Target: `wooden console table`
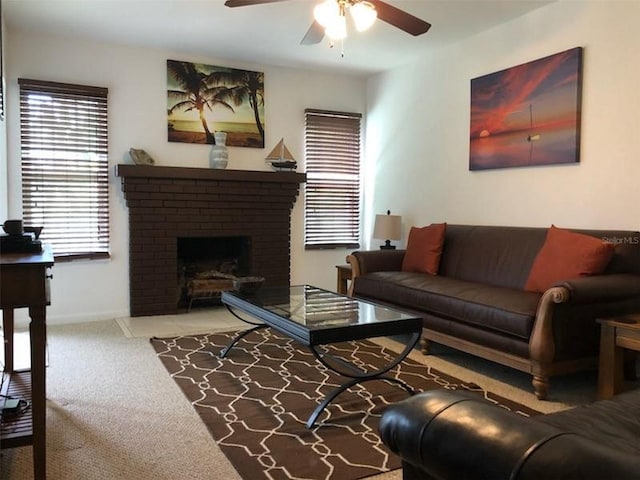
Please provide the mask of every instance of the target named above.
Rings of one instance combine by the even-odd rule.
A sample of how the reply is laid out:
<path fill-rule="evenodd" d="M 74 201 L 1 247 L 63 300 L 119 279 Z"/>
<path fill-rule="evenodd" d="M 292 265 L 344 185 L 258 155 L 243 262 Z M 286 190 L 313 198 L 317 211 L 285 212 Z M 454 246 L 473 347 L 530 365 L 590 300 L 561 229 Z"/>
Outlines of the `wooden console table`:
<path fill-rule="evenodd" d="M 600 354 L 597 399 L 609 399 L 622 391 L 624 380 L 624 350 L 626 349 L 640 352 L 640 314 L 597 320 L 601 325 L 601 335 Z"/>
<path fill-rule="evenodd" d="M 45 363 L 46 337 L 46 307 L 50 302 L 49 279 L 46 270 L 55 264 L 50 246 L 45 245 L 41 253 L 0 253 L 0 307 L 3 312 L 3 326 L 5 347 L 4 354 L 6 391 L 10 394 L 19 390 L 21 398 L 30 396 L 31 408 L 14 420 L 8 419 L 2 421 L 0 443 L 3 449 L 32 444 L 33 456 L 34 479 L 42 480 L 46 479 L 46 386 Z M 13 345 L 14 327 L 14 308 L 28 308 L 29 316 L 31 376 L 14 371 Z M 23 420 L 31 415 L 31 429 Z M 12 384 L 18 384 L 12 391 Z"/>

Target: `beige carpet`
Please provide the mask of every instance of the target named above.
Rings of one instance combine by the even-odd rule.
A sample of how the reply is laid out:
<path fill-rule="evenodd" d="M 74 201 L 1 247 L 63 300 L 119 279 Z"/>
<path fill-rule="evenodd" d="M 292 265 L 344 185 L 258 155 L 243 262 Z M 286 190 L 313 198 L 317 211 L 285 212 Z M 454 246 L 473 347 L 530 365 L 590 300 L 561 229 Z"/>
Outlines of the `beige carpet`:
<path fill-rule="evenodd" d="M 49 365 L 47 369 L 47 467 L 49 480 L 86 480 L 148 479 L 159 480 L 240 479 L 217 446 L 194 410 L 156 356 L 147 336 L 135 337 L 125 336 L 116 320 L 48 327 Z M 589 373 L 556 379 L 552 384 L 551 401 L 538 402 L 531 392 L 529 376 L 440 347 L 436 356 L 425 357 L 417 352 L 411 357 L 430 363 L 433 367 L 543 412 L 561 409 L 570 405 L 592 401 L 595 395 L 595 373 Z M 32 479 L 31 447 L 2 450 L 0 474 L 2 479 Z M 370 478 L 374 480 L 400 480 L 400 470 Z"/>

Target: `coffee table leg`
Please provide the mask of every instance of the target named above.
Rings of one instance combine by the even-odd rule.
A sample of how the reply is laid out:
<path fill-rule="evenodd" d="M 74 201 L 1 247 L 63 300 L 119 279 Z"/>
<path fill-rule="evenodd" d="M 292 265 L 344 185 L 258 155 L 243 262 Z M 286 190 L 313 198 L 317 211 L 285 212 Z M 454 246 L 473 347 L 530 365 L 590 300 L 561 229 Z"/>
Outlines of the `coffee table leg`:
<path fill-rule="evenodd" d="M 384 375 L 404 360 L 415 346 L 420 338 L 421 332 L 414 332 L 406 345 L 404 350 L 392 361 L 380 369 L 372 372 L 360 371 L 357 368 L 350 365 L 348 369 L 344 370 L 336 368 L 324 359 L 325 355 L 320 354 L 313 344 L 310 348 L 316 358 L 329 369 L 343 376 L 351 378 L 352 379 L 342 384 L 325 396 L 322 402 L 318 405 L 309 418 L 306 424 L 307 429 L 312 428 L 321 412 L 341 393 L 351 387 L 359 383 L 372 380 L 383 380 L 398 384 L 410 394 L 416 393 L 407 383 L 402 380 Z"/>
<path fill-rule="evenodd" d="M 319 415 L 340 393 L 357 384 L 372 380 L 383 380 L 398 384 L 411 395 L 415 394 L 415 390 L 403 381 L 392 377 L 382 376 L 383 375 L 370 378 L 356 378 L 344 383 L 329 393 L 324 399 L 316 408 L 310 416 L 306 424 L 307 429 L 311 429 L 314 425 Z"/>
<path fill-rule="evenodd" d="M 234 346 L 243 338 L 249 334 L 255 331 L 269 327 L 268 325 L 261 323 L 256 323 L 248 320 L 238 315 L 230 306 L 225 304 L 225 306 L 229 312 L 237 318 L 246 323 L 255 326 L 247 330 L 240 332 L 231 342 L 231 343 L 221 350 L 220 355 L 221 358 L 225 358 L 233 346 Z"/>

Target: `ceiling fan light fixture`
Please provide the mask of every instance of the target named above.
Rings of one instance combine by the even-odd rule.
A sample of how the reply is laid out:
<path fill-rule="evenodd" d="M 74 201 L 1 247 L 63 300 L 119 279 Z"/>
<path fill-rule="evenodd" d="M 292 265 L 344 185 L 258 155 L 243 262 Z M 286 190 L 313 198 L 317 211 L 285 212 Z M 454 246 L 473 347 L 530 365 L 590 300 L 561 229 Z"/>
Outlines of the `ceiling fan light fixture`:
<path fill-rule="evenodd" d="M 352 5 L 349 10 L 351 14 L 355 27 L 358 32 L 362 32 L 370 28 L 374 23 L 377 18 L 377 12 L 373 4 L 367 1 L 362 1 Z"/>
<path fill-rule="evenodd" d="M 325 34 L 332 40 L 341 40 L 347 37 L 347 31 L 346 16 L 339 16 L 333 19 L 332 23 L 331 23 L 325 27 Z"/>
<path fill-rule="evenodd" d="M 315 6 L 313 12 L 314 17 L 317 22 L 322 26 L 326 28 L 335 23 L 340 16 L 340 8 L 338 2 L 335 0 L 325 0 L 325 1 Z"/>

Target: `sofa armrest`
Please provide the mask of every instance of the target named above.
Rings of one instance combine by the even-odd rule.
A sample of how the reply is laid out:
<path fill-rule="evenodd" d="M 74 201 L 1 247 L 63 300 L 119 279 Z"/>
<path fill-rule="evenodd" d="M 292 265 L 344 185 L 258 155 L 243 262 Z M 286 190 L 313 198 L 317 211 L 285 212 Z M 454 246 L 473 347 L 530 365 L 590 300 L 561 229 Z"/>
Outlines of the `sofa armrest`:
<path fill-rule="evenodd" d="M 569 290 L 565 287 L 554 286 L 545 291 L 539 301 L 532 333 L 529 343 L 529 351 L 530 357 L 533 363 L 533 382 L 538 399 L 545 399 L 547 394 L 548 386 L 548 378 L 543 378 L 542 373 L 544 367 L 552 362 L 555 354 L 555 343 L 553 331 L 553 316 L 555 304 L 568 302 L 570 295 Z"/>
<path fill-rule="evenodd" d="M 424 471 L 429 478 L 448 479 L 518 479 L 523 480 L 544 479 L 572 479 L 635 478 L 640 467 L 640 460 L 632 455 L 621 453 L 597 442 L 503 409 L 470 394 L 447 390 L 432 390 L 411 397 L 387 408 L 381 419 L 379 429 L 384 443 L 405 462 Z"/>
<path fill-rule="evenodd" d="M 578 307 L 588 308 L 592 304 L 600 304 L 599 313 L 603 316 L 610 316 L 637 311 L 637 307 L 640 303 L 640 276 L 632 274 L 612 274 L 598 276 L 586 277 L 560 282 L 543 293 L 539 302 L 532 333 L 529 344 L 529 352 L 532 363 L 533 383 L 536 389 L 536 394 L 539 399 L 545 399 L 548 386 L 548 380 L 542 373 L 555 357 L 556 351 L 556 339 L 554 335 L 554 313 L 558 304 L 574 305 Z M 604 305 L 611 303 L 611 312 L 607 314 Z M 584 320 L 593 323 L 596 319 L 586 316 Z M 624 303 L 624 307 L 619 306 Z"/>
<path fill-rule="evenodd" d="M 400 271 L 402 266 L 405 250 L 372 250 L 370 251 L 356 251 L 347 257 L 347 262 L 352 264 L 353 278 L 369 273 L 379 271 Z"/>
<path fill-rule="evenodd" d="M 441 479 L 491 479 L 495 480 L 515 478 L 512 474 L 518 469 L 535 446 L 564 433 L 554 427 L 537 422 L 495 406 L 483 400 L 461 392 L 446 390 L 431 390 L 411 397 L 395 404 L 386 409 L 380 421 L 379 429 L 383 442 L 404 461 L 419 467 L 430 476 Z"/>
<path fill-rule="evenodd" d="M 566 288 L 569 294 L 567 301 L 574 303 L 599 303 L 619 300 L 636 297 L 640 297 L 640 275 L 630 274 L 611 274 L 607 275 L 588 276 L 560 282 L 555 286 Z"/>

